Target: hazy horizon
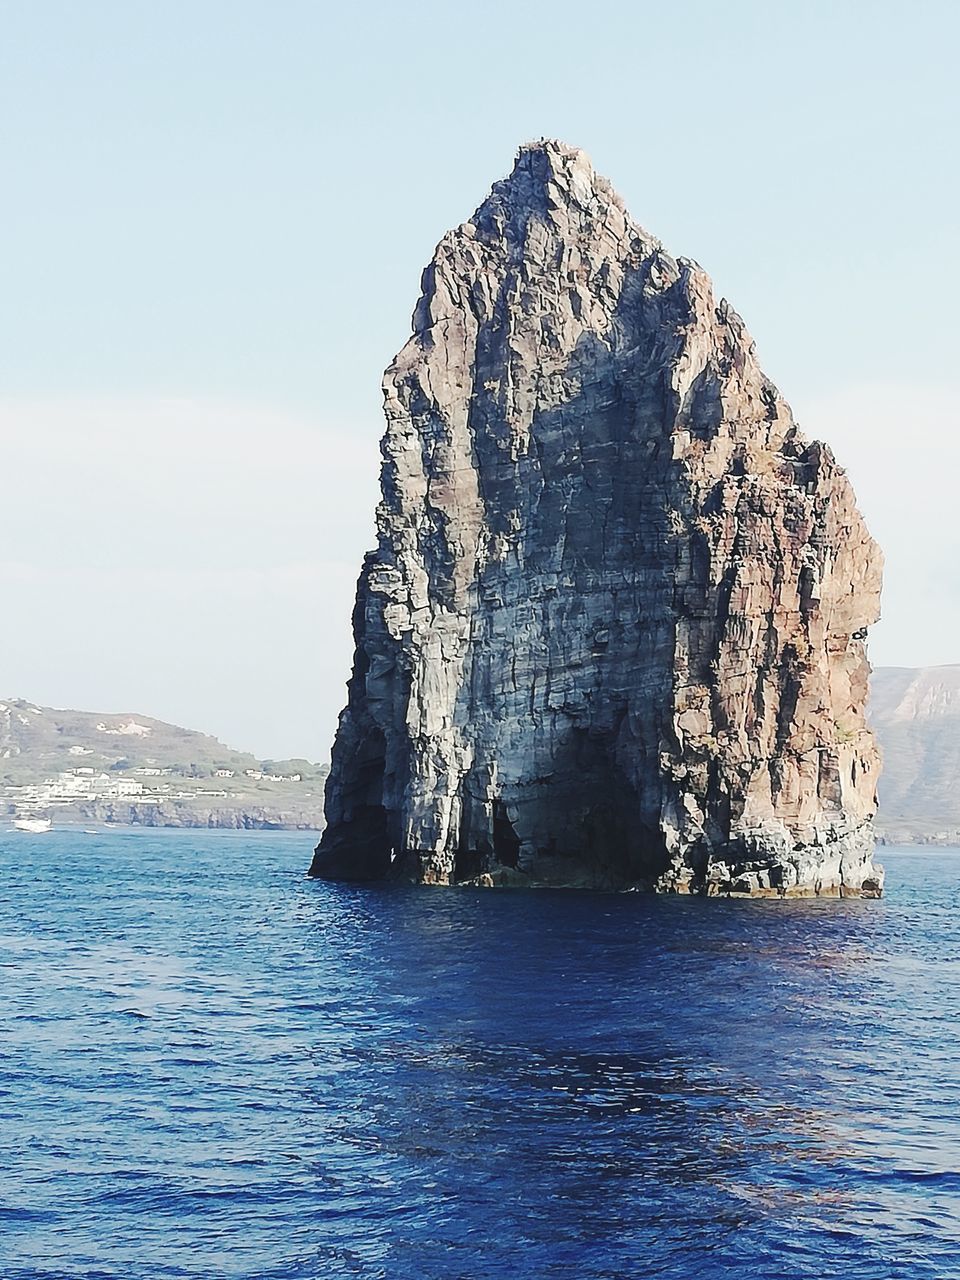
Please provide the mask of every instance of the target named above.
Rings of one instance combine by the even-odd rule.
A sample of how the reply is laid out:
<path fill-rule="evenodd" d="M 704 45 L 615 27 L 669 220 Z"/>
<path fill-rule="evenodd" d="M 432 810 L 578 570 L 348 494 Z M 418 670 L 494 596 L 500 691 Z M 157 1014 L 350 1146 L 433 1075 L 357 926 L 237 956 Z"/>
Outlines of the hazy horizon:
<path fill-rule="evenodd" d="M 422 272 L 443 232 L 468 217 L 526 139 L 547 135 L 584 147 L 641 222 L 675 254 L 698 259 L 753 332 L 763 367 L 790 402 L 805 434 L 828 441 L 850 474 L 872 532 L 887 554 L 884 617 L 869 639 L 874 665 L 922 666 L 960 661 L 954 486 L 958 465 L 956 183 L 952 154 L 957 118 L 952 62 L 960 13 L 950 4 L 810 4 L 791 14 L 756 3 L 685 5 L 683 24 L 659 6 L 592 5 L 588 21 L 575 4 L 489 5 L 482 16 L 441 4 L 360 6 L 350 14 L 295 0 L 278 11 L 259 3 L 169 4 L 153 11 L 109 1 L 82 9 L 64 3 L 0 4 L 5 29 L 0 94 L 9 128 L 0 145 L 10 192 L 4 206 L 0 452 L 5 480 L 0 577 L 7 612 L 0 642 L 0 692 L 63 708 L 140 713 L 207 732 L 261 757 L 327 756 L 351 664 L 350 613 L 362 555 L 374 542 L 382 370 L 405 342 Z"/>

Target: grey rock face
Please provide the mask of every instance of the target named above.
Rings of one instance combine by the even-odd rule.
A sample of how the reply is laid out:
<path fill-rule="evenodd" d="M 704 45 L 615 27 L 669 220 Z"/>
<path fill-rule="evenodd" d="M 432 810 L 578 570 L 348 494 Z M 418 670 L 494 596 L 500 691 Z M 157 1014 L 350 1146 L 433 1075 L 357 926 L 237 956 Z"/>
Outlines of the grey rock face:
<path fill-rule="evenodd" d="M 863 717 L 868 671 L 862 635 L 879 613 L 881 557 L 861 521 L 849 483 L 826 446 L 803 440 L 781 395 L 760 371 L 746 327 L 694 262 L 674 258 L 628 217 L 621 200 L 581 152 L 551 141 L 522 148 L 511 176 L 496 185 L 470 221 L 444 237 L 425 273 L 411 338 L 386 374 L 379 546 L 363 564 L 354 616 L 355 662 L 326 791 L 326 827 L 311 869 L 318 876 L 365 879 L 399 875 L 423 882 L 559 884 L 721 894 L 879 894 L 882 874 L 871 862 L 878 755 Z"/>

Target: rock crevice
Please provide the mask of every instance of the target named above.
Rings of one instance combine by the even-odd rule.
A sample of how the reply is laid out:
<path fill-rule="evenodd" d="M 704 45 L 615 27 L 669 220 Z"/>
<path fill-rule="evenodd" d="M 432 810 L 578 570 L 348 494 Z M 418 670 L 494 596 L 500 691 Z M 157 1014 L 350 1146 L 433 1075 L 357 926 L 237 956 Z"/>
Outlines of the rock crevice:
<path fill-rule="evenodd" d="M 364 560 L 354 615 L 355 663 L 326 788 L 326 828 L 311 869 L 319 876 L 365 879 L 399 875 L 422 882 L 529 883 L 767 895 L 879 893 L 871 832 L 879 758 L 864 718 L 868 670 L 862 637 L 879 612 L 881 558 L 857 510 L 849 483 L 826 446 L 802 438 L 785 401 L 759 368 L 747 329 L 695 262 L 673 258 L 627 215 L 623 203 L 582 152 L 552 141 L 522 148 L 511 177 L 497 184 L 469 222 L 444 237 L 424 275 L 411 338 L 384 377 L 386 420 L 377 549 Z"/>

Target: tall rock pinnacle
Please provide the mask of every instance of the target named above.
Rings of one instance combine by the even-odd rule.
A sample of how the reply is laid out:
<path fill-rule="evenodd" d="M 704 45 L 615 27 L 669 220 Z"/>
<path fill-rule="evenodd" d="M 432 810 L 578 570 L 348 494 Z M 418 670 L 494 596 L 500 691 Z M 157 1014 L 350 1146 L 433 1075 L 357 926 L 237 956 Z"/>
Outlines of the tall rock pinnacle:
<path fill-rule="evenodd" d="M 326 827 L 311 870 L 321 877 L 360 879 L 399 876 L 428 883 L 549 884 L 768 895 L 880 893 L 881 873 L 871 862 L 878 754 L 864 720 L 868 669 L 862 639 L 879 614 L 881 555 L 863 525 L 849 482 L 826 446 L 803 439 L 786 403 L 760 369 L 746 327 L 694 262 L 673 258 L 629 217 L 621 200 L 579 150 L 549 140 L 521 148 L 511 177 L 497 183 L 471 220 L 443 238 L 425 272 L 410 339 L 386 373 L 379 548 L 365 558 L 354 615 L 356 655 L 326 791 Z"/>

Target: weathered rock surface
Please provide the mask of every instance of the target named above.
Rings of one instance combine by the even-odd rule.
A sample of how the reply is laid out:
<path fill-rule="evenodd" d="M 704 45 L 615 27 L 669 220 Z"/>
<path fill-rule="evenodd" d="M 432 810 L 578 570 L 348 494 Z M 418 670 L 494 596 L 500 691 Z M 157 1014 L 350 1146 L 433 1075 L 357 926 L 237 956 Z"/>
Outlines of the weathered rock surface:
<path fill-rule="evenodd" d="M 311 869 L 318 876 L 365 879 L 397 875 L 423 882 L 528 883 L 767 895 L 880 893 L 880 873 L 871 861 L 878 756 L 864 717 L 868 670 L 862 638 L 879 611 L 881 556 L 862 523 L 849 483 L 826 446 L 803 439 L 784 400 L 761 371 L 744 324 L 693 261 L 673 258 L 629 217 L 619 197 L 579 150 L 545 141 L 521 149 L 512 176 L 496 185 L 470 221 L 444 237 L 426 271 L 409 341 L 386 374 L 379 546 L 363 564 L 354 617 L 356 656 L 326 792 L 326 828 Z"/>

